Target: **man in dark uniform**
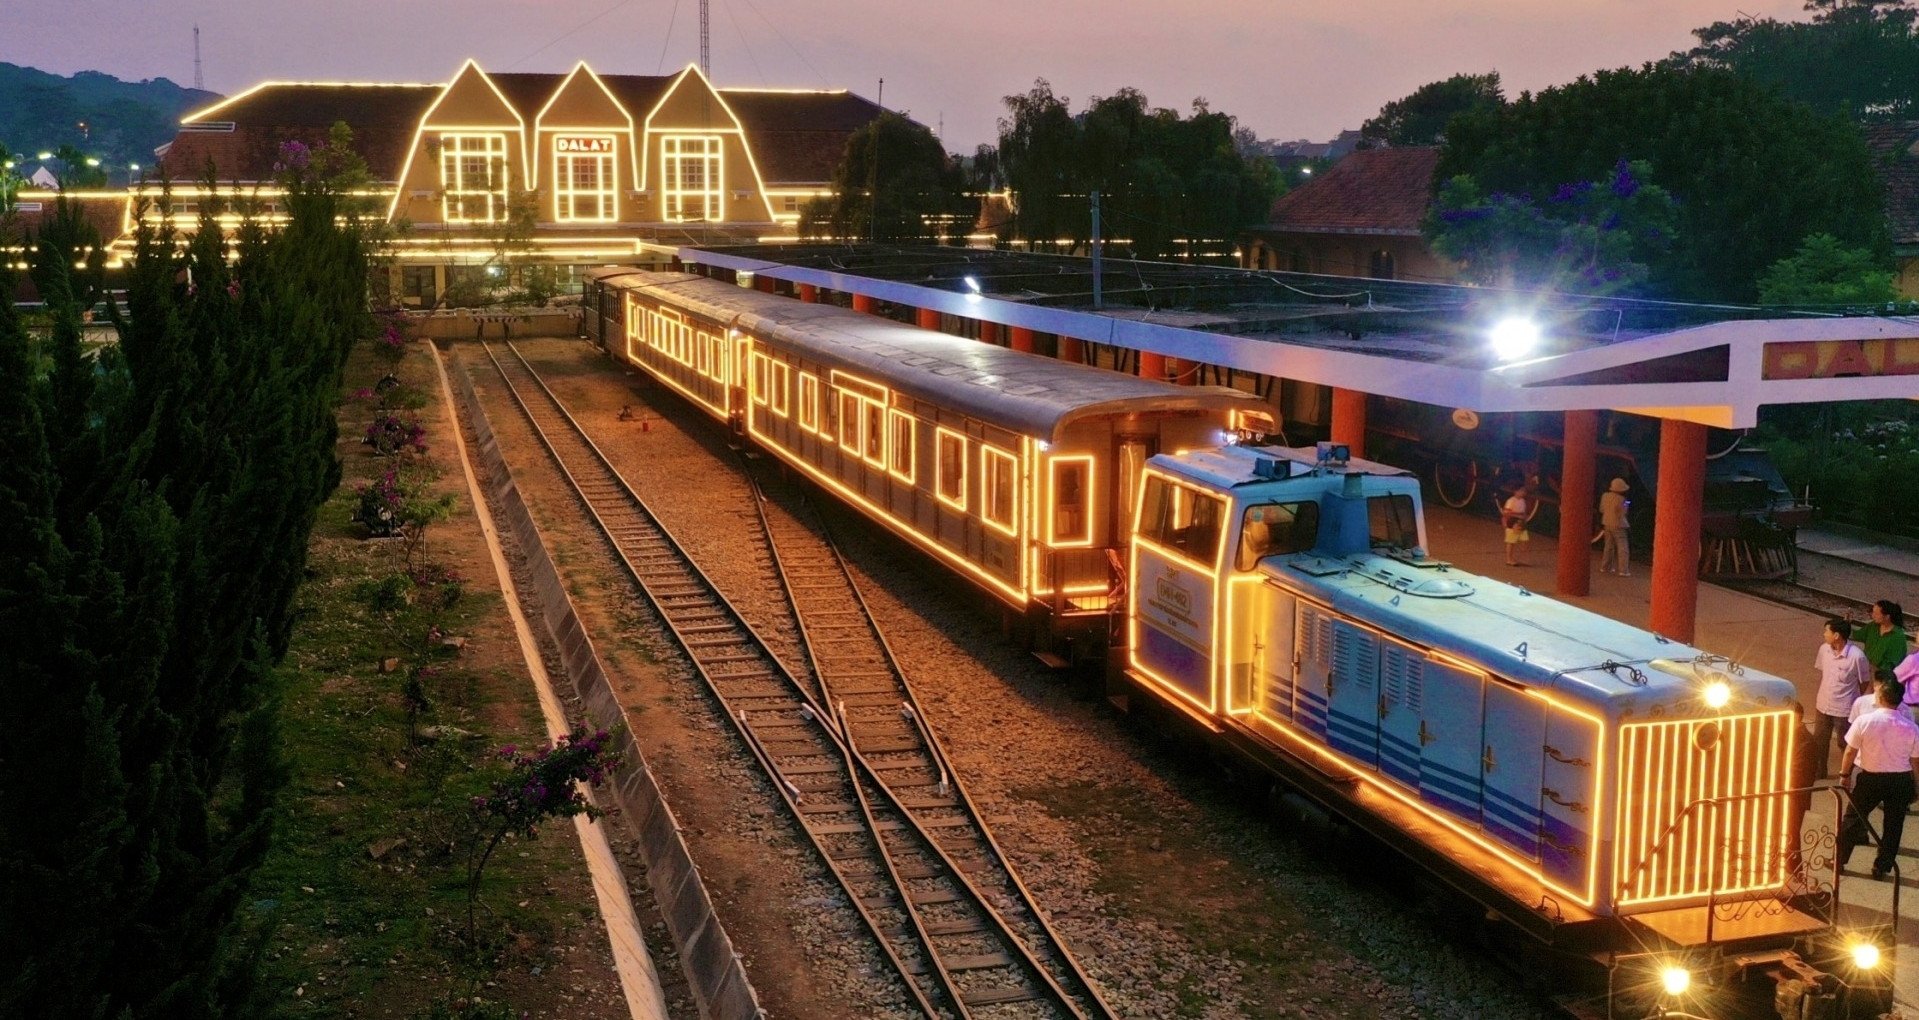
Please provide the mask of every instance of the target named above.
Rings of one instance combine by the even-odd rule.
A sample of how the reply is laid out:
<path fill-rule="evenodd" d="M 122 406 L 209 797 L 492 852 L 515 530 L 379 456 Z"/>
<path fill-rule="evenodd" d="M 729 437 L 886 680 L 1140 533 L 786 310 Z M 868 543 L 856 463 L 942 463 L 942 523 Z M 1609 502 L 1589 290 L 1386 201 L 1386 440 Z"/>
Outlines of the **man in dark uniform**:
<path fill-rule="evenodd" d="M 1901 843 L 1905 816 L 1919 786 L 1919 727 L 1903 709 L 1904 686 L 1896 680 L 1886 680 L 1879 685 L 1877 708 L 1865 715 L 1848 731 L 1841 767 L 1842 780 L 1852 792 L 1853 809 L 1862 817 L 1869 817 L 1874 808 L 1883 808 L 1883 829 L 1872 872 L 1874 879 L 1884 879 L 1893 868 Z M 1855 845 L 1845 837 L 1850 826 L 1842 826 L 1838 848 L 1840 864 L 1846 864 Z M 1856 763 L 1860 771 L 1855 781 L 1852 770 Z"/>

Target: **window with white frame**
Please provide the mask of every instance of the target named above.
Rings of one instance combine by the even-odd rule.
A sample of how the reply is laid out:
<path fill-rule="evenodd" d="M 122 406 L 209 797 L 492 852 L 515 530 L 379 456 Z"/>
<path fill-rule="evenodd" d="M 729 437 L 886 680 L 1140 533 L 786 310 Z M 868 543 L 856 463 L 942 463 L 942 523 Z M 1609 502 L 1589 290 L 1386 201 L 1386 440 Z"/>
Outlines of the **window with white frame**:
<path fill-rule="evenodd" d="M 821 426 L 820 415 L 820 394 L 819 379 L 811 373 L 802 372 L 799 376 L 798 391 L 798 414 L 801 427 L 809 431 L 819 431 Z"/>
<path fill-rule="evenodd" d="M 722 140 L 719 136 L 697 135 L 667 135 L 662 138 L 662 190 L 665 220 L 671 221 L 722 220 Z"/>
<path fill-rule="evenodd" d="M 916 446 L 917 422 L 911 415 L 898 409 L 888 409 L 888 470 L 896 477 L 910 484 L 916 481 Z"/>
<path fill-rule="evenodd" d="M 556 204 L 556 219 L 561 222 L 610 222 L 616 218 L 616 179 L 615 160 L 610 137 L 605 139 L 607 152 L 560 152 L 555 155 L 554 191 Z"/>
<path fill-rule="evenodd" d="M 991 446 L 982 445 L 980 449 L 982 490 L 981 515 L 988 524 L 1009 535 L 1016 535 L 1017 475 L 1017 460 L 1012 454 Z"/>
<path fill-rule="evenodd" d="M 440 169 L 444 220 L 451 222 L 498 222 L 506 219 L 508 210 L 507 140 L 503 133 L 468 134 L 448 133 L 440 136 Z"/>
<path fill-rule="evenodd" d="M 937 492 L 941 501 L 962 511 L 966 510 L 967 462 L 967 441 L 964 435 L 941 428 L 937 432 L 936 452 L 938 472 L 938 483 Z"/>

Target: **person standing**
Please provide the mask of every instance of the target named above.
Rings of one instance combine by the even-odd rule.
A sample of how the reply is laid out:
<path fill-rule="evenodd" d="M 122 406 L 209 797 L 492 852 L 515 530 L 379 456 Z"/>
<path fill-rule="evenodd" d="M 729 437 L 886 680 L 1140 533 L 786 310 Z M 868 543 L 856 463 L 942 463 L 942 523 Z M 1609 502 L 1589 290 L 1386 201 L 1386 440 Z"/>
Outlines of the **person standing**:
<path fill-rule="evenodd" d="M 1631 502 L 1625 497 L 1630 488 L 1623 478 L 1615 477 L 1611 482 L 1607 492 L 1601 495 L 1598 507 L 1602 532 L 1600 567 L 1602 573 L 1616 573 L 1621 576 L 1630 576 L 1629 508 Z"/>
<path fill-rule="evenodd" d="M 1841 766 L 1842 782 L 1851 793 L 1852 811 L 1863 821 L 1876 809 L 1882 810 L 1882 829 L 1872 872 L 1873 879 L 1885 879 L 1894 866 L 1901 845 L 1906 812 L 1919 787 L 1919 726 L 1900 708 L 1904 695 L 1903 684 L 1889 678 L 1880 684 L 1878 709 L 1865 715 L 1848 733 Z M 1840 826 L 1838 861 L 1844 867 L 1857 844 L 1847 837 L 1856 824 Z M 1855 779 L 1851 770 L 1856 763 L 1860 770 Z"/>
<path fill-rule="evenodd" d="M 1899 603 L 1883 599 L 1873 603 L 1870 622 L 1858 625 L 1851 633 L 1852 640 L 1859 642 L 1875 675 L 1890 676 L 1908 654 L 1908 641 L 1903 629 L 1904 620 L 1902 608 Z"/>
<path fill-rule="evenodd" d="M 1527 527 L 1530 510 L 1530 504 L 1527 489 L 1522 485 L 1515 488 L 1501 507 L 1501 518 L 1504 534 L 1506 564 L 1510 566 L 1525 566 L 1519 555 L 1522 545 L 1531 539 Z"/>
<path fill-rule="evenodd" d="M 1832 740 L 1836 736 L 1843 750 L 1855 701 L 1864 691 L 1873 676 L 1863 652 L 1846 640 L 1852 629 L 1848 621 L 1841 618 L 1827 620 L 1822 633 L 1823 640 L 1815 653 L 1815 666 L 1820 678 L 1815 704 L 1819 716 L 1815 723 L 1814 739 L 1822 772 L 1827 761 Z"/>

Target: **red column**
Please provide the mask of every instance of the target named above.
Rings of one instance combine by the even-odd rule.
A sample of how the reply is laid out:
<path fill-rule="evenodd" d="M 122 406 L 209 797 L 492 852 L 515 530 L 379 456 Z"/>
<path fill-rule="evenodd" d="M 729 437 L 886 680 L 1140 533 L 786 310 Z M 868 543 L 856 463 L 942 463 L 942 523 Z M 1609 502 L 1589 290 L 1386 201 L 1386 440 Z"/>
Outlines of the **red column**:
<path fill-rule="evenodd" d="M 1001 328 L 999 324 L 983 320 L 978 322 L 978 338 L 980 342 L 999 345 Z"/>
<path fill-rule="evenodd" d="M 1562 595 L 1584 596 L 1590 594 L 1591 552 L 1595 498 L 1596 452 L 1598 417 L 1594 410 L 1577 410 L 1564 412 L 1564 443 L 1560 492 L 1557 574 L 1557 592 Z"/>
<path fill-rule="evenodd" d="M 1654 524 L 1650 629 L 1671 639 L 1692 642 L 1695 632 L 1699 556 L 1707 432 L 1704 425 L 1667 419 L 1661 423 L 1658 473 L 1657 503 Z"/>
<path fill-rule="evenodd" d="M 936 310 L 925 308 L 917 308 L 915 314 L 915 323 L 921 328 L 936 331 L 941 329 L 941 314 Z"/>
<path fill-rule="evenodd" d="M 1067 337 L 1062 335 L 1057 337 L 1057 359 L 1077 363 L 1084 363 L 1084 355 L 1083 342 L 1076 338 Z"/>
<path fill-rule="evenodd" d="M 773 278 L 762 275 L 756 275 L 754 281 L 755 289 L 767 293 L 774 293 L 776 281 Z"/>
<path fill-rule="evenodd" d="M 1140 378 L 1161 381 L 1166 380 L 1166 365 L 1167 359 L 1165 355 L 1141 350 L 1139 353 L 1138 374 Z"/>
<path fill-rule="evenodd" d="M 819 300 L 819 291 L 816 285 L 802 283 L 798 285 L 799 297 L 801 301 L 808 303 L 817 303 Z"/>
<path fill-rule="evenodd" d="M 1362 457 L 1366 423 L 1366 393 L 1335 386 L 1333 390 L 1330 441 L 1347 445 L 1353 457 Z"/>
<path fill-rule="evenodd" d="M 856 293 L 851 295 L 852 307 L 855 311 L 872 314 L 877 312 L 877 300 L 869 295 Z"/>

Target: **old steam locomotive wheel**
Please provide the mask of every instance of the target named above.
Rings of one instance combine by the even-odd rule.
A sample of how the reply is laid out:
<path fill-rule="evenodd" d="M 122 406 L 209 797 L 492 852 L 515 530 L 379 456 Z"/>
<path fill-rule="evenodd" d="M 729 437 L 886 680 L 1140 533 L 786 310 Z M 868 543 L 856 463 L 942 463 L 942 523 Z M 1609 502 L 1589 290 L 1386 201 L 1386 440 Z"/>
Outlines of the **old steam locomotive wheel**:
<path fill-rule="evenodd" d="M 1443 504 L 1455 509 L 1465 509 L 1478 493 L 1480 481 L 1479 470 L 1476 461 L 1442 457 L 1434 462 L 1433 471 L 1434 491 Z"/>

